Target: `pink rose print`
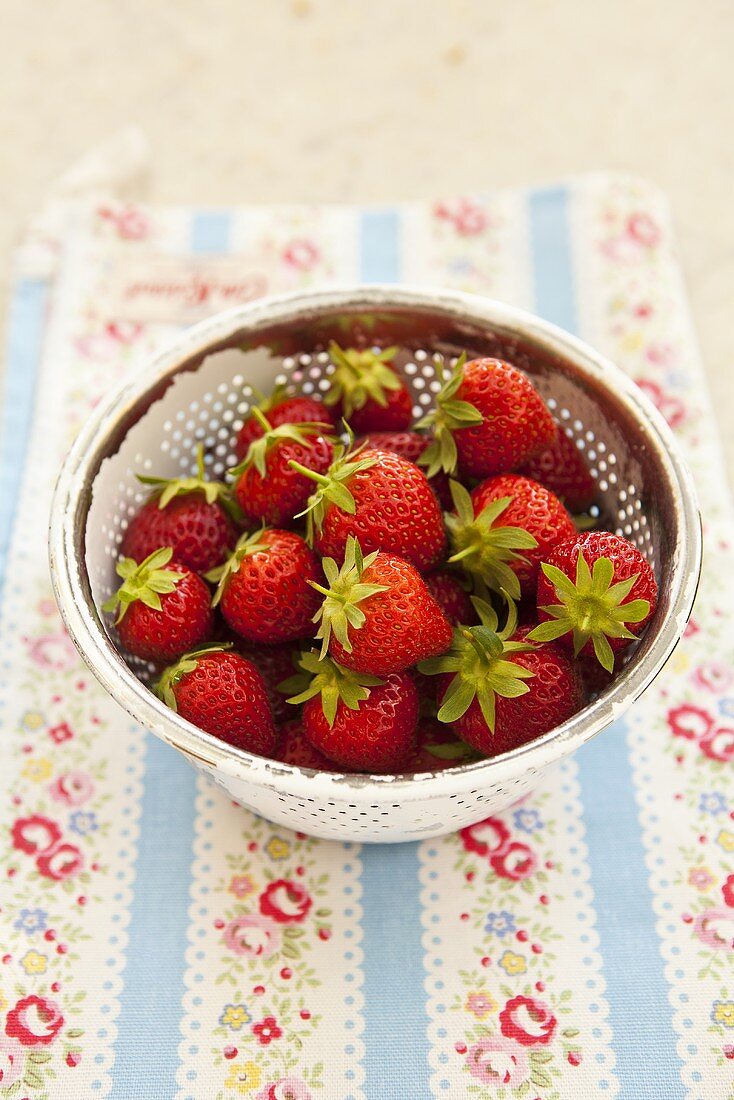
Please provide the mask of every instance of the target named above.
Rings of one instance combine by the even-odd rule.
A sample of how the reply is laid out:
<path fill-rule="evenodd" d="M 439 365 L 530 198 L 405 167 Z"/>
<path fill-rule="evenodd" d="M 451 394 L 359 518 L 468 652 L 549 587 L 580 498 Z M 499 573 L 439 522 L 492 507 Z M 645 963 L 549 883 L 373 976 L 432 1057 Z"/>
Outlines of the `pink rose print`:
<path fill-rule="evenodd" d="M 728 908 L 717 907 L 706 910 L 695 919 L 694 930 L 702 942 L 711 949 L 734 951 L 734 911 Z"/>
<path fill-rule="evenodd" d="M 730 666 L 723 662 L 712 660 L 701 665 L 693 672 L 692 679 L 695 685 L 716 694 L 724 694 L 734 680 L 734 674 Z"/>
<path fill-rule="evenodd" d="M 147 219 L 141 211 L 132 206 L 128 206 L 116 209 L 103 207 L 98 210 L 99 217 L 109 222 L 114 228 L 120 237 L 124 239 L 137 240 L 145 238 L 149 232 L 149 224 Z"/>
<path fill-rule="evenodd" d="M 18 1001 L 14 1007 L 8 1012 L 5 1029 L 8 1036 L 16 1039 L 23 1047 L 36 1047 L 50 1044 L 56 1037 L 64 1022 L 64 1018 L 57 1003 L 45 997 L 31 995 Z"/>
<path fill-rule="evenodd" d="M 523 880 L 532 874 L 537 868 L 537 858 L 528 846 L 520 842 L 513 842 L 503 851 L 498 852 L 491 856 L 489 861 L 492 868 L 500 877 L 516 881 Z"/>
<path fill-rule="evenodd" d="M 451 224 L 460 236 L 475 236 L 481 234 L 486 228 L 488 224 L 488 218 L 485 210 L 473 201 L 465 198 L 451 203 L 439 203 L 434 208 L 434 216 Z"/>
<path fill-rule="evenodd" d="M 63 671 L 74 667 L 77 663 L 77 654 L 72 642 L 64 631 L 53 634 L 45 635 L 35 639 L 24 639 L 27 645 L 30 659 L 42 668 L 51 669 L 55 671 Z"/>
<path fill-rule="evenodd" d="M 55 881 L 60 881 L 70 878 L 83 868 L 83 856 L 77 847 L 68 843 L 62 843 L 51 851 L 39 856 L 36 862 L 37 867 L 40 874 Z"/>
<path fill-rule="evenodd" d="M 281 879 L 270 883 L 260 896 L 259 906 L 262 913 L 280 923 L 302 922 L 312 905 L 312 899 L 304 887 L 299 883 L 288 880 Z"/>
<path fill-rule="evenodd" d="M 514 1088 L 522 1084 L 529 1076 L 529 1063 L 525 1052 L 514 1042 L 500 1036 L 485 1037 L 467 1051 L 467 1064 L 470 1074 L 486 1085 L 498 1087 L 507 1086 Z"/>
<path fill-rule="evenodd" d="M 276 924 L 270 919 L 256 915 L 246 915 L 234 919 L 226 927 L 224 933 L 224 942 L 234 954 L 265 958 L 270 956 L 280 947 L 280 932 Z"/>
<path fill-rule="evenodd" d="M 305 239 L 294 239 L 287 245 L 282 254 L 283 261 L 290 266 L 301 271 L 309 271 L 313 269 L 322 257 L 320 251 L 312 241 Z"/>
<path fill-rule="evenodd" d="M 304 1082 L 296 1077 L 287 1077 L 265 1085 L 257 1094 L 255 1100 L 312 1100 L 312 1094 Z"/>
<path fill-rule="evenodd" d="M 18 1040 L 7 1035 L 0 1034 L 0 1090 L 7 1090 L 23 1075 L 23 1049 Z"/>
<path fill-rule="evenodd" d="M 700 750 L 709 758 L 715 761 L 725 763 L 734 761 L 734 728 L 718 728 L 703 736 L 699 743 Z"/>
<path fill-rule="evenodd" d="M 118 320 L 107 323 L 105 331 L 110 338 L 118 343 L 126 345 L 130 345 L 139 337 L 143 330 L 142 323 L 126 320 Z"/>
<path fill-rule="evenodd" d="M 255 887 L 252 879 L 250 875 L 234 875 L 231 879 L 229 886 L 229 891 L 236 897 L 241 899 L 247 896 L 254 891 Z"/>
<path fill-rule="evenodd" d="M 707 890 L 713 884 L 714 879 L 710 872 L 702 867 L 696 867 L 689 870 L 688 883 L 700 890 Z"/>
<path fill-rule="evenodd" d="M 639 378 L 635 381 L 673 429 L 678 428 L 685 420 L 687 415 L 685 405 L 678 397 L 664 391 L 660 385 L 648 379 Z M 648 354 L 649 358 L 653 349 L 649 349 Z"/>
<path fill-rule="evenodd" d="M 627 223 L 627 231 L 630 237 L 640 244 L 648 248 L 653 248 L 660 242 L 661 234 L 657 224 L 647 212 L 640 212 L 630 216 Z"/>
<path fill-rule="evenodd" d="M 497 818 L 491 817 L 472 825 L 461 829 L 460 834 L 464 847 L 468 851 L 476 853 L 479 857 L 484 857 L 492 853 L 501 851 L 509 840 L 510 832 L 501 820 Z"/>
<path fill-rule="evenodd" d="M 74 735 L 72 730 L 66 721 L 48 729 L 49 736 L 54 743 L 60 744 L 72 739 Z"/>
<path fill-rule="evenodd" d="M 502 1033 L 508 1038 L 513 1039 L 524 1046 L 547 1045 L 553 1037 L 557 1022 L 548 1005 L 537 999 L 519 995 L 508 1001 L 499 1016 Z"/>
<path fill-rule="evenodd" d="M 76 807 L 81 805 L 91 797 L 95 789 L 93 781 L 87 773 L 80 771 L 70 771 L 59 776 L 49 787 L 49 795 L 56 801 L 68 806 Z"/>
<path fill-rule="evenodd" d="M 24 853 L 31 855 L 46 852 L 59 842 L 62 834 L 60 828 L 53 820 L 41 815 L 33 815 L 29 817 L 17 819 L 12 826 L 11 835 L 13 846 Z"/>
<path fill-rule="evenodd" d="M 261 1021 L 252 1025 L 251 1029 L 261 1045 L 268 1045 L 273 1041 L 279 1039 L 283 1034 L 282 1030 L 278 1025 L 275 1016 L 268 1016 Z"/>
<path fill-rule="evenodd" d="M 469 1011 L 476 1016 L 481 1019 L 488 1015 L 494 1007 L 494 1002 L 485 994 L 481 992 L 471 992 L 467 998 L 466 1006 Z"/>
<path fill-rule="evenodd" d="M 728 877 L 722 887 L 722 894 L 725 904 L 729 907 L 734 908 L 734 874 L 728 875 Z"/>
<path fill-rule="evenodd" d="M 695 705 L 685 703 L 669 711 L 667 717 L 668 724 L 673 735 L 691 740 L 697 740 L 710 732 L 713 727 L 713 717 L 704 709 Z"/>

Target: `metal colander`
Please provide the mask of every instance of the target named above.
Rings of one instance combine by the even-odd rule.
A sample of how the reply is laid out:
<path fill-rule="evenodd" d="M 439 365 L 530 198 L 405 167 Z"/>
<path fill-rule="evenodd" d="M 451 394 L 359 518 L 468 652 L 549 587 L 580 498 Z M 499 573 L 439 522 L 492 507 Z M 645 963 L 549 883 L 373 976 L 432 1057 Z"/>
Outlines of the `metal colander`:
<path fill-rule="evenodd" d="M 453 292 L 374 286 L 270 298 L 217 316 L 184 332 L 171 347 L 99 405 L 82 431 L 61 471 L 51 511 L 50 566 L 58 602 L 70 635 L 99 681 L 124 708 L 208 775 L 236 801 L 271 820 L 311 834 L 347 840 L 388 842 L 438 835 L 477 821 L 528 793 L 544 771 L 620 716 L 660 671 L 683 632 L 694 600 L 701 560 L 700 520 L 691 481 L 666 423 L 638 389 L 618 368 L 566 333 L 526 313 L 486 299 Z M 325 349 L 332 338 L 345 345 L 399 346 L 396 364 L 412 391 L 416 418 L 430 409 L 439 386 L 435 359 L 450 362 L 464 350 L 471 357 L 491 355 L 509 360 L 528 374 L 555 416 L 583 452 L 597 485 L 601 525 L 631 538 L 652 564 L 660 587 L 658 609 L 643 638 L 607 692 L 550 734 L 500 757 L 439 772 L 408 777 L 323 774 L 267 760 L 232 747 L 197 729 L 167 708 L 144 685 L 151 669 L 121 654 L 101 605 L 118 584 L 114 570 L 126 524 L 147 494 L 134 475 L 145 472 L 168 477 L 194 472 L 197 446 L 203 442 L 210 476 L 220 477 L 236 461 L 231 446 L 257 390 L 268 392 L 276 381 L 288 381 L 295 391 L 318 394 L 327 388 L 332 365 Z"/>

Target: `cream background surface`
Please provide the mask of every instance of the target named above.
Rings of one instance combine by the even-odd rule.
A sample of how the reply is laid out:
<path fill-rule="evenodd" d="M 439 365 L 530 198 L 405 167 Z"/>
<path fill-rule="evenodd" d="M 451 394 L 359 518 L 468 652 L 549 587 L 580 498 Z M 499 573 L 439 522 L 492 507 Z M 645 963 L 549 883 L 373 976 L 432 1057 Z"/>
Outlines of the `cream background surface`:
<path fill-rule="evenodd" d="M 734 326 L 731 306 L 734 287 L 734 66 L 734 6 L 724 0 L 592 3 L 575 0 L 442 0 L 138 0 L 104 4 L 90 0 L 0 0 L 0 296 L 4 314 L 12 247 L 55 179 L 77 158 L 128 122 L 142 126 L 153 150 L 147 198 L 207 204 L 283 201 L 388 201 L 551 181 L 585 170 L 621 169 L 649 177 L 667 191 L 673 206 L 701 344 L 727 453 L 730 481 L 734 472 Z"/>

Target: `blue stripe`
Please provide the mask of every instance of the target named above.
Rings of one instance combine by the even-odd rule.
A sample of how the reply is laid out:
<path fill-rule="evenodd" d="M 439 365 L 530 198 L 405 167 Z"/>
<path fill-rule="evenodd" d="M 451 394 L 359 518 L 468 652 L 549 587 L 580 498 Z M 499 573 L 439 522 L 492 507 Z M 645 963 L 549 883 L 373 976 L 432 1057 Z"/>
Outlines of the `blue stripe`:
<path fill-rule="evenodd" d="M 23 471 L 34 404 L 36 379 L 41 357 L 45 317 L 48 297 L 48 284 L 45 280 L 19 280 L 14 288 L 9 311 L 5 383 L 0 424 L 0 603 L 1 607 L 7 559 Z"/>
<path fill-rule="evenodd" d="M 176 752 L 153 735 L 148 733 L 134 899 L 130 911 L 129 938 L 115 1049 L 115 1068 L 110 1100 L 151 1100 L 176 1095 L 183 1005 L 195 821 L 196 773 Z M 193 217 L 190 245 L 195 252 L 223 252 L 227 250 L 230 220 L 228 215 L 205 213 Z"/>
<path fill-rule="evenodd" d="M 592 886 L 595 896 L 597 921 L 620 1089 L 619 1100 L 640 1100 L 640 1067 L 655 1059 L 655 1094 L 673 1100 L 684 1095 L 672 1013 L 653 903 L 627 745 L 628 728 L 620 721 L 577 754 Z M 565 187 L 531 192 L 529 208 L 536 313 L 572 332 L 578 327 L 569 217 L 569 197 Z"/>
<path fill-rule="evenodd" d="M 363 969 L 365 1070 L 364 1094 L 367 1100 L 383 1100 L 387 1097 L 430 1097 L 429 1045 L 422 932 L 422 908 L 420 899 L 418 846 L 415 842 L 391 845 L 369 845 L 362 848 Z"/>
<path fill-rule="evenodd" d="M 398 282 L 400 273 L 399 256 L 399 212 L 393 209 L 367 209 L 361 213 L 359 230 L 360 238 L 360 273 L 362 282 Z"/>
<path fill-rule="evenodd" d="M 386 1095 L 414 1097 L 430 1095 L 428 1026 L 422 934 L 418 847 L 416 843 L 389 845 L 367 845 L 362 848 L 363 995 L 365 1092 L 366 1100 L 383 1100 Z M 360 272 L 363 282 L 399 281 L 400 274 L 399 249 L 399 214 L 394 210 L 363 210 L 360 222 Z"/>

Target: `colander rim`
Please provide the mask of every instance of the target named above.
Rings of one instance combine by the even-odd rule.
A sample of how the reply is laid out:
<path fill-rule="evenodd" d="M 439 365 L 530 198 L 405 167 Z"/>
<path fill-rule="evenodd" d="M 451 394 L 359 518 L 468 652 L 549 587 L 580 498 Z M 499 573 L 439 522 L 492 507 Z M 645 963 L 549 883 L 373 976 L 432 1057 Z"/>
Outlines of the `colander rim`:
<path fill-rule="evenodd" d="M 517 774 L 518 761 L 530 765 L 535 757 L 540 768 L 573 751 L 615 721 L 658 675 L 681 637 L 692 608 L 700 574 L 702 555 L 701 523 L 693 481 L 668 424 L 637 385 L 615 364 L 573 335 L 527 311 L 478 295 L 428 286 L 357 284 L 350 286 L 269 296 L 225 311 L 188 328 L 108 392 L 85 423 L 61 467 L 52 502 L 49 533 L 49 561 L 54 592 L 66 628 L 86 663 L 111 696 L 133 717 L 179 751 L 213 771 L 246 778 L 253 784 L 321 798 L 368 795 L 382 803 L 399 795 L 422 800 L 456 795 L 485 780 L 496 783 Z M 668 616 L 604 694 L 544 736 L 498 756 L 444 770 L 402 775 L 324 773 L 267 759 L 230 746 L 181 718 L 154 695 L 127 666 L 104 629 L 85 582 L 84 533 L 93 480 L 104 457 L 105 442 L 126 411 L 192 358 L 206 355 L 237 332 L 255 333 L 258 329 L 310 317 L 316 312 L 387 310 L 432 311 L 454 320 L 501 329 L 523 338 L 573 364 L 574 369 L 612 386 L 615 398 L 635 414 L 666 464 L 677 499 L 678 535 Z"/>

